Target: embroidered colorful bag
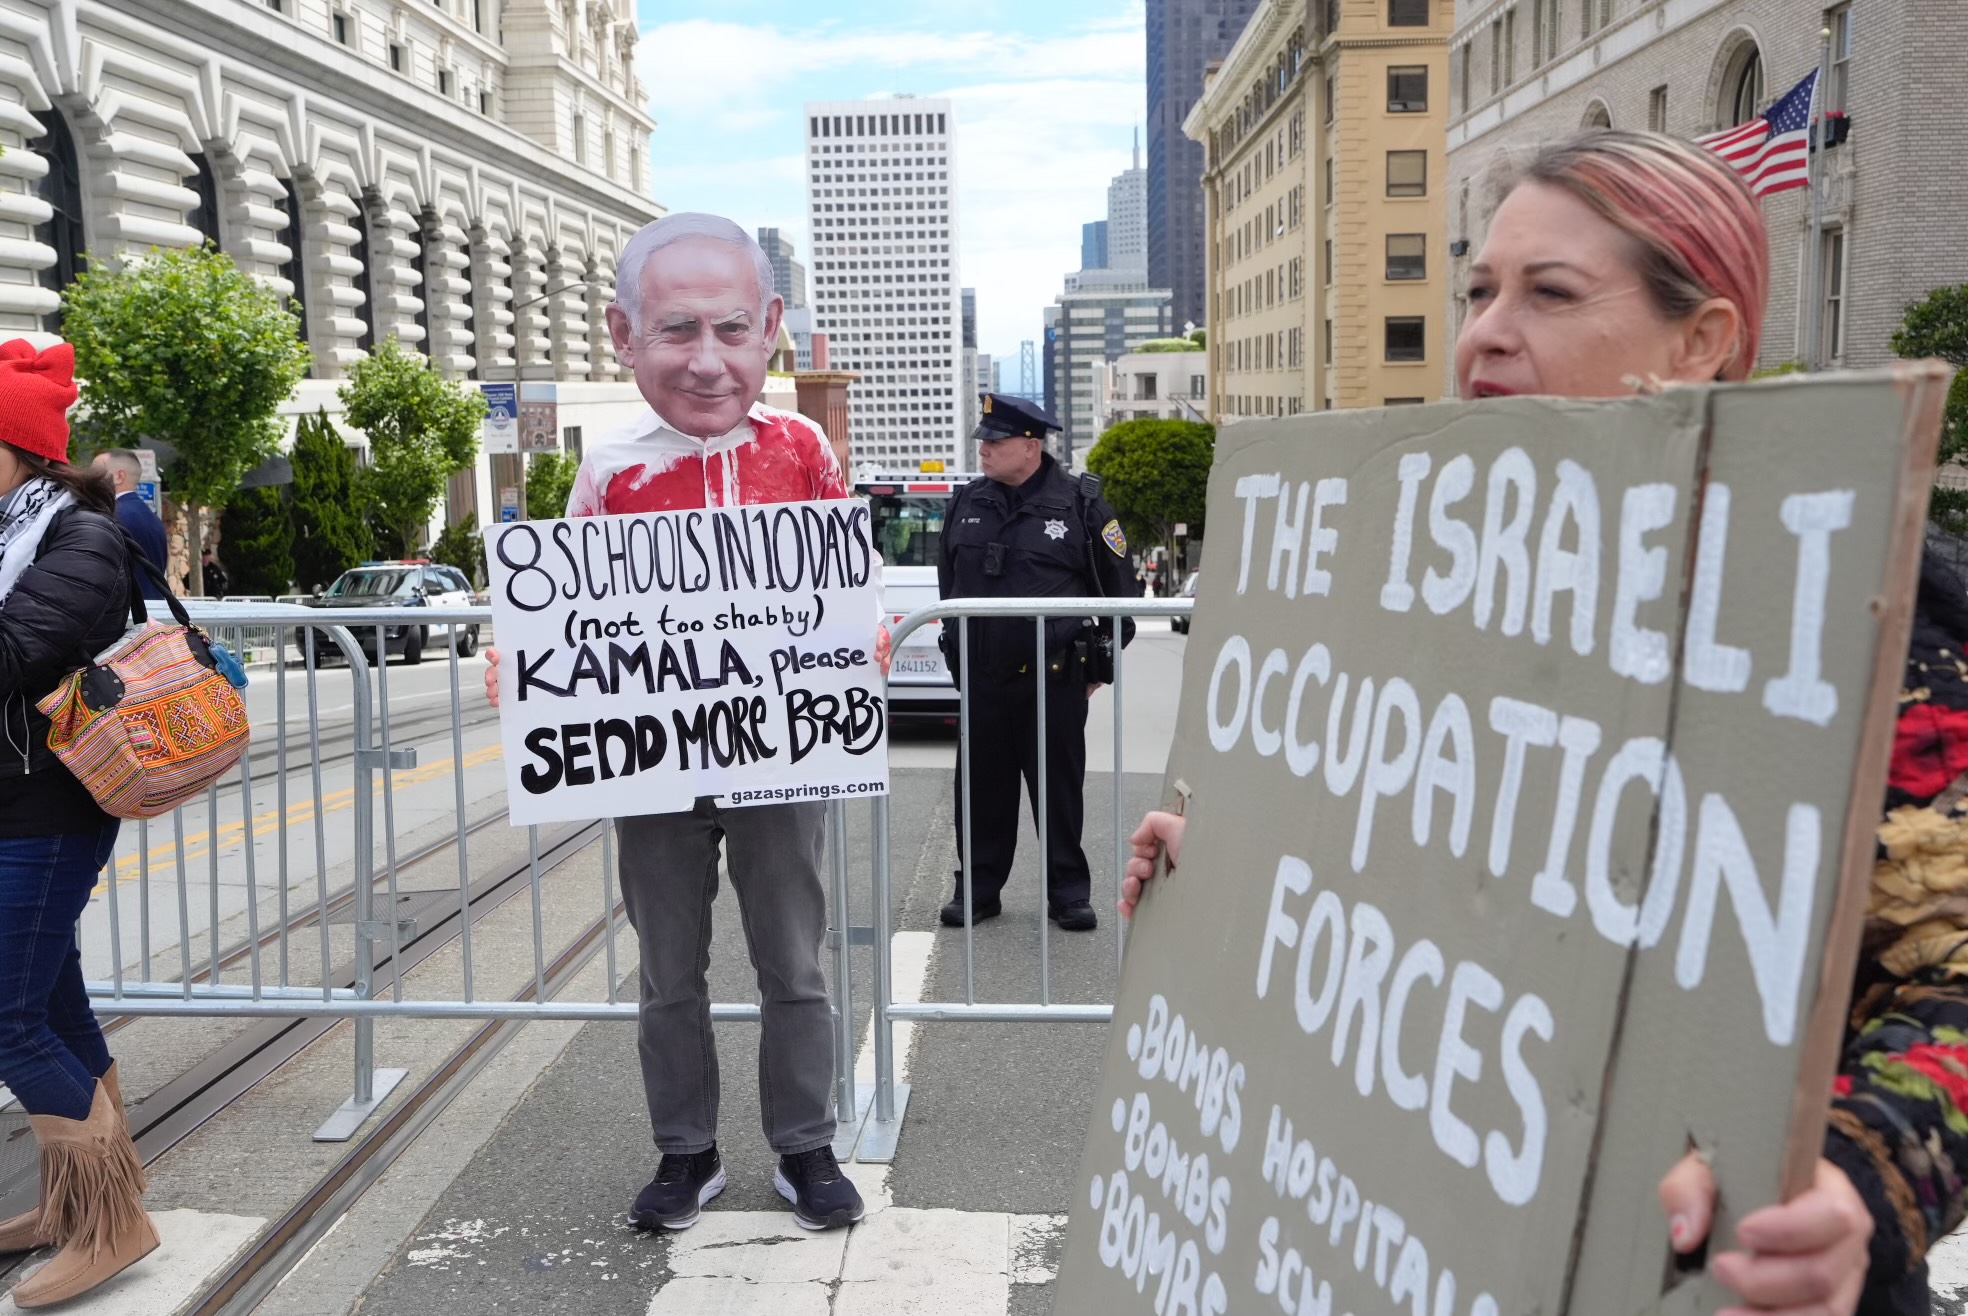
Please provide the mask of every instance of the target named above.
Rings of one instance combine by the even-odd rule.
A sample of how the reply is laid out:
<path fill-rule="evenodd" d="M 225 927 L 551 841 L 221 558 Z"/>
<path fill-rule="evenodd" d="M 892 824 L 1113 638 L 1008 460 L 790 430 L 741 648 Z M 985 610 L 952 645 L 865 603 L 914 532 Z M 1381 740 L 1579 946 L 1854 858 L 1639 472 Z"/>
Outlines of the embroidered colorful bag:
<path fill-rule="evenodd" d="M 134 577 L 137 569 L 156 570 L 140 550 L 130 543 L 132 628 L 113 646 L 71 674 L 37 706 L 50 720 L 49 747 L 107 813 L 126 820 L 156 817 L 197 796 L 240 760 L 249 742 L 249 719 L 237 690 L 217 666 L 208 637 L 192 623 L 180 602 L 165 588 L 165 601 L 174 617 L 172 622 L 150 621 Z"/>

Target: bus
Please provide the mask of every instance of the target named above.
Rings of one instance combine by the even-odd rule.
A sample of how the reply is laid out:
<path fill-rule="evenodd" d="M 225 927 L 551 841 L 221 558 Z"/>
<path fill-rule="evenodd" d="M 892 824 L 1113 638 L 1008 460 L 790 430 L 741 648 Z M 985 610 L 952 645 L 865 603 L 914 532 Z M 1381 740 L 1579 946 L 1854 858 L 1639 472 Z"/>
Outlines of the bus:
<path fill-rule="evenodd" d="M 939 599 L 937 572 L 944 515 L 954 492 L 976 474 L 928 472 L 890 474 L 875 472 L 861 475 L 854 484 L 854 495 L 868 499 L 875 545 L 883 563 L 881 583 L 883 612 L 891 626 L 913 612 Z M 889 682 L 889 714 L 894 721 L 931 721 L 955 727 L 958 719 L 958 695 L 937 644 L 942 627 L 932 623 L 918 629 L 895 648 Z"/>

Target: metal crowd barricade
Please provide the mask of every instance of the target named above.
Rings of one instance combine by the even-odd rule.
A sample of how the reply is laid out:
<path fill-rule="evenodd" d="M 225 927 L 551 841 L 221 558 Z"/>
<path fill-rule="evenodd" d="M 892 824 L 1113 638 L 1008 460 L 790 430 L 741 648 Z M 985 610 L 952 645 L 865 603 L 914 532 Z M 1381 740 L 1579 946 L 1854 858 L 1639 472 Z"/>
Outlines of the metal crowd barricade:
<path fill-rule="evenodd" d="M 602 846 L 600 920 L 608 984 L 605 1001 L 574 1001 L 549 996 L 542 896 L 543 863 L 539 827 L 528 828 L 525 882 L 531 903 L 531 989 L 496 999 L 478 995 L 474 957 L 474 880 L 469 837 L 503 813 L 468 817 L 465 701 L 483 696 L 463 689 L 457 638 L 492 621 L 489 608 L 328 610 L 274 603 L 187 603 L 194 621 L 228 646 L 271 650 L 272 663 L 251 674 L 258 681 L 274 676 L 272 746 L 261 725 L 234 775 L 166 818 L 125 826 L 121 844 L 136 836 L 136 854 L 112 860 L 104 891 L 111 977 L 87 982 L 94 1007 L 107 1015 L 347 1019 L 354 1025 L 353 1094 L 314 1135 L 321 1141 L 344 1141 L 385 1101 L 406 1070 L 376 1068 L 374 1030 L 377 1018 L 624 1020 L 636 1018 L 637 1004 L 620 996 L 616 939 L 626 921 L 614 890 L 614 828 L 599 819 L 598 837 L 577 830 L 559 843 L 568 859 L 598 838 Z M 457 848 L 456 926 L 442 941 L 456 944 L 461 992 L 457 999 L 419 999 L 406 995 L 405 937 L 399 873 L 449 846 Z M 850 928 L 845 805 L 835 802 L 829 814 L 836 992 L 833 1004 L 843 1145 L 850 1147 L 873 1094 L 856 1091 L 850 949 L 871 939 L 869 928 Z M 395 775 L 418 768 L 417 740 L 451 746 L 452 833 L 413 856 L 398 852 Z M 448 660 L 447 716 L 410 722 L 391 708 L 388 630 L 421 625 Z M 347 663 L 347 715 L 347 804 L 324 781 L 323 659 L 333 654 Z M 244 906 L 228 915 L 221 902 L 221 850 L 235 839 L 243 861 Z M 192 849 L 207 850 L 204 946 L 192 923 Z M 343 864 L 330 864 L 326 814 L 347 806 L 352 853 Z M 262 929 L 264 891 L 258 847 L 271 841 L 275 891 L 271 933 Z M 294 663 L 305 686 L 305 739 L 290 732 L 289 671 Z M 156 902 L 175 898 L 177 954 L 157 946 Z M 137 947 L 134 959 L 125 955 L 125 883 L 136 884 Z M 337 966 L 330 926 L 352 924 L 352 966 Z M 275 806 L 271 824 L 255 814 L 255 786 L 263 792 L 269 755 Z M 757 1003 L 717 1003 L 713 1019 L 757 1021 Z M 312 922 L 318 971 L 309 980 L 298 939 Z M 312 865 L 290 851 L 296 832 L 310 824 Z M 227 950 L 223 923 L 244 914 L 244 940 Z M 376 986 L 378 956 L 388 952 L 390 989 L 379 998 Z M 172 873 L 168 894 L 156 892 L 159 859 Z M 379 801 L 384 830 L 379 874 L 376 828 Z M 388 896 L 388 916 L 377 918 L 377 887 Z M 331 891 L 331 873 L 345 866 L 348 882 Z M 154 848 L 153 830 L 169 830 L 169 841 Z M 416 893 L 452 902 L 450 890 Z M 382 658 L 371 669 L 364 641 Z M 264 703 L 248 684 L 249 707 Z"/>
<path fill-rule="evenodd" d="M 894 1030 L 897 1022 L 1109 1022 L 1113 1004 L 1058 1003 L 1052 1000 L 1050 919 L 1039 918 L 1038 1001 L 1023 1003 L 980 1003 L 976 998 L 972 834 L 973 807 L 963 809 L 959 848 L 966 913 L 963 931 L 965 998 L 961 1001 L 898 1002 L 895 998 L 892 959 L 893 912 L 888 797 L 872 800 L 874 847 L 874 1011 L 871 1023 L 876 1083 L 857 1157 L 870 1163 L 893 1160 L 911 1092 L 896 1080 Z M 1126 651 L 1121 639 L 1123 618 L 1188 616 L 1194 608 L 1192 599 L 1030 597 L 944 601 L 911 613 L 891 629 L 891 645 L 898 650 L 910 634 L 926 625 L 956 620 L 959 671 L 971 672 L 969 618 L 1028 618 L 1034 626 L 1035 671 L 1045 672 L 1047 618 L 1106 618 L 1114 648 L 1112 814 L 1113 838 L 1112 892 L 1117 901 L 1129 849 L 1122 802 Z M 1036 698 L 1036 788 L 1041 894 L 1048 889 L 1049 868 L 1047 808 L 1046 699 Z M 959 773 L 968 793 L 972 782 L 969 751 L 974 682 L 965 681 L 959 693 Z M 1126 926 L 1113 919 L 1116 965 L 1125 958 Z"/>

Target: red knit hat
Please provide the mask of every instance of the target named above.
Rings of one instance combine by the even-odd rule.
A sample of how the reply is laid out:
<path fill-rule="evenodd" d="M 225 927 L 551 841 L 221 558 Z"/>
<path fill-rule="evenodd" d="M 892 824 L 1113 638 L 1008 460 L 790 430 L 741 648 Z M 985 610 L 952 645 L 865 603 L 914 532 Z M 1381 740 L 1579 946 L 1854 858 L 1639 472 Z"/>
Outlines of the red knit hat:
<path fill-rule="evenodd" d="M 66 413 L 80 395 L 74 380 L 74 350 L 65 342 L 39 351 L 23 338 L 0 343 L 0 442 L 63 464 L 68 460 L 69 426 Z"/>

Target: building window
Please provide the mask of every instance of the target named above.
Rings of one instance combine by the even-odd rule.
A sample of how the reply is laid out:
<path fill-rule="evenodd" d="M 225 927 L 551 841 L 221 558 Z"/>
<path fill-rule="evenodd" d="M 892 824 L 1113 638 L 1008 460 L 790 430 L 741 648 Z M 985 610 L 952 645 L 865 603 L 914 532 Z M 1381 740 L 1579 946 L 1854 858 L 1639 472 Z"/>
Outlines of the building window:
<path fill-rule="evenodd" d="M 1748 44 L 1732 63 L 1731 73 L 1725 78 L 1725 126 L 1744 124 L 1758 118 L 1764 99 L 1764 71 L 1760 52 L 1754 44 Z"/>
<path fill-rule="evenodd" d="M 303 344 L 309 343 L 308 320 L 305 303 L 305 282 L 303 209 L 297 184 L 290 176 L 284 183 L 282 207 L 287 222 L 281 236 L 289 255 L 279 268 L 279 276 L 290 285 L 289 308 L 298 318 L 298 336 Z"/>
<path fill-rule="evenodd" d="M 1561 44 L 1560 15 L 1560 0 L 1533 0 L 1534 8 L 1533 54 L 1532 68 L 1538 68 L 1556 59 Z"/>
<path fill-rule="evenodd" d="M 1329 367 L 1333 364 L 1333 321 L 1326 318 L 1323 322 L 1323 364 Z"/>
<path fill-rule="evenodd" d="M 401 44 L 392 42 L 389 46 L 389 61 L 392 72 L 403 73 L 408 62 L 405 47 Z"/>
<path fill-rule="evenodd" d="M 1422 197 L 1426 195 L 1427 152 L 1415 150 L 1387 151 L 1387 172 L 1386 195 L 1390 197 Z"/>
<path fill-rule="evenodd" d="M 1392 397 L 1384 399 L 1384 405 L 1389 407 L 1406 406 L 1416 406 L 1424 404 L 1424 399 L 1419 397 Z"/>
<path fill-rule="evenodd" d="M 447 69 L 440 69 L 437 73 L 437 89 L 442 96 L 448 98 L 452 95 L 453 87 L 453 73 Z"/>
<path fill-rule="evenodd" d="M 1852 50 L 1852 17 L 1850 3 L 1832 11 L 1828 16 L 1826 25 L 1832 33 L 1830 80 L 1823 99 L 1823 108 L 1832 111 L 1845 111 L 1848 107 L 1847 101 L 1850 82 L 1850 61 Z"/>
<path fill-rule="evenodd" d="M 208 156 L 202 152 L 192 157 L 196 170 L 191 185 L 199 198 L 197 206 L 186 216 L 186 225 L 199 231 L 207 243 L 216 248 L 221 247 L 220 204 L 218 184 Z"/>
<path fill-rule="evenodd" d="M 1504 18 L 1503 39 L 1503 77 L 1505 86 L 1515 84 L 1515 68 L 1517 12 L 1514 7 L 1506 11 Z"/>
<path fill-rule="evenodd" d="M 1200 399 L 1204 396 L 1206 389 L 1206 375 L 1191 375 L 1189 382 L 1191 399 Z"/>
<path fill-rule="evenodd" d="M 1335 124 L 1337 109 L 1337 79 L 1336 74 L 1329 74 L 1324 81 L 1324 124 L 1329 125 Z"/>
<path fill-rule="evenodd" d="M 484 11 L 484 0 L 472 0 L 472 13 L 473 27 L 475 31 L 482 34 L 485 30 Z"/>
<path fill-rule="evenodd" d="M 1843 357 L 1844 312 L 1846 268 L 1846 234 L 1842 231 L 1830 231 L 1825 234 L 1824 265 L 1824 294 L 1822 347 L 1827 361 L 1838 363 Z"/>
<path fill-rule="evenodd" d="M 1391 280 L 1418 280 L 1426 278 L 1426 251 L 1427 237 L 1423 234 L 1389 234 L 1386 239 L 1386 279 Z"/>
<path fill-rule="evenodd" d="M 1472 58 L 1473 42 L 1467 42 L 1458 50 L 1458 91 L 1460 111 L 1465 114 L 1469 111 L 1472 99 Z"/>
<path fill-rule="evenodd" d="M 493 105 L 492 93 L 488 90 L 481 90 L 478 94 L 478 106 L 480 115 L 491 116 Z"/>
<path fill-rule="evenodd" d="M 1427 26 L 1430 21 L 1431 0 L 1389 0 L 1389 26 Z"/>
<path fill-rule="evenodd" d="M 1667 132 L 1668 110 L 1668 88 L 1663 85 L 1653 88 L 1649 95 L 1649 106 L 1648 123 L 1650 131 L 1662 133 Z"/>
<path fill-rule="evenodd" d="M 1501 20 L 1493 21 L 1490 28 L 1490 93 L 1493 97 L 1501 91 L 1503 84 L 1502 78 L 1504 61 L 1503 24 Z"/>
<path fill-rule="evenodd" d="M 1387 80 L 1388 108 L 1389 113 L 1409 113 L 1424 112 L 1428 109 L 1429 82 L 1427 66 L 1397 66 L 1388 68 Z"/>
<path fill-rule="evenodd" d="M 1388 317 L 1385 321 L 1385 361 L 1393 363 L 1425 361 L 1425 317 Z"/>
<path fill-rule="evenodd" d="M 35 240 L 54 251 L 54 262 L 39 272 L 41 287 L 59 295 L 87 267 L 79 159 L 74 138 L 59 109 L 33 114 L 40 128 L 38 152 L 48 167 L 35 186 L 37 196 L 52 209 L 49 220 L 35 227 Z M 62 313 L 58 307 L 42 316 L 44 330 L 59 333 Z"/>
<path fill-rule="evenodd" d="M 1334 275 L 1334 242 L 1330 237 L 1323 241 L 1323 276 L 1324 286 L 1328 287 L 1332 286 Z"/>
<path fill-rule="evenodd" d="M 583 165 L 587 164 L 587 128 L 585 115 L 577 112 L 572 116 L 571 133 L 575 163 Z"/>
<path fill-rule="evenodd" d="M 347 47 L 351 44 L 351 27 L 348 15 L 336 11 L 331 17 L 333 39 L 339 44 Z"/>
<path fill-rule="evenodd" d="M 1324 161 L 1324 204 L 1330 206 L 1335 202 L 1335 179 L 1334 158 L 1329 154 Z"/>
<path fill-rule="evenodd" d="M 1603 101 L 1594 101 L 1588 108 L 1580 127 L 1586 130 L 1607 130 L 1611 128 L 1611 120 L 1608 108 Z"/>

